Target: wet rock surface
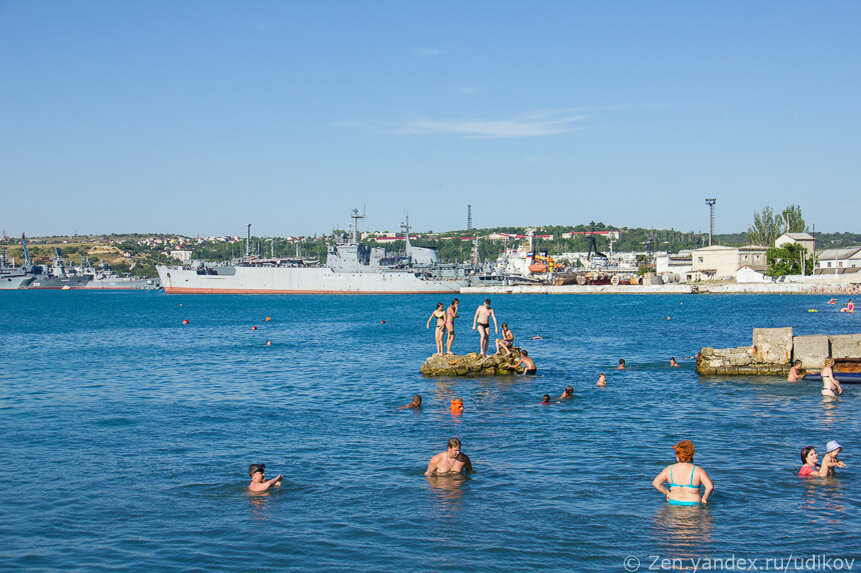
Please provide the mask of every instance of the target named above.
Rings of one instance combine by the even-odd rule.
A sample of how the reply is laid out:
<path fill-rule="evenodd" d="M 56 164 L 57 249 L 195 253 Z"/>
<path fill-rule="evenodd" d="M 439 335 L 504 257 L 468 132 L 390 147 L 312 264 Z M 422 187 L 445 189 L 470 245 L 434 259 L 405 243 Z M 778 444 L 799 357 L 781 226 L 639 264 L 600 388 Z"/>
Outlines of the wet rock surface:
<path fill-rule="evenodd" d="M 509 357 L 499 354 L 481 356 L 477 353 L 471 353 L 464 355 L 453 355 L 431 356 L 423 363 L 420 369 L 421 373 L 428 376 L 480 376 L 521 374 L 525 370 L 519 365 L 520 359 L 519 349 L 513 348 Z"/>

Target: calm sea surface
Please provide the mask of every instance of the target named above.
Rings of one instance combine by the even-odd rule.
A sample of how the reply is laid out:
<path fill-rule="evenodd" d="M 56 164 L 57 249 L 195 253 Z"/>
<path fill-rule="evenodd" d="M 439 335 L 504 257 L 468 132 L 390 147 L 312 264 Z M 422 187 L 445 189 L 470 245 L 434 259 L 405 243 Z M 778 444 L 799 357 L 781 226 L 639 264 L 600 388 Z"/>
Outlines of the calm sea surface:
<path fill-rule="evenodd" d="M 538 377 L 431 379 L 419 375 L 419 366 L 434 350 L 433 335 L 424 325 L 439 296 L 185 296 L 144 293 L 0 291 L 0 569 L 153 570 L 508 570 L 623 571 L 625 565 L 656 570 L 655 557 L 681 560 L 736 557 L 767 559 L 860 558 L 861 386 L 846 384 L 843 399 L 824 401 L 815 383 L 790 384 L 775 378 L 706 378 L 696 375 L 691 357 L 703 346 L 726 347 L 750 344 L 752 327 L 793 326 L 796 334 L 861 333 L 861 315 L 840 314 L 825 296 L 497 296 L 492 305 L 538 364 Z M 649 482 L 673 458 L 671 445 L 687 437 L 697 446 L 696 463 L 707 469 L 717 488 L 708 508 L 670 508 Z M 797 479 L 800 449 L 809 443 L 822 452 L 831 438 L 842 442 L 847 469 L 828 481 Z M 459 437 L 477 472 L 467 479 L 426 479 L 427 462 L 453 435 Z M 479 348 L 471 317 L 484 295 L 463 295 L 454 349 L 459 355 Z M 284 486 L 268 495 L 248 495 L 247 466 L 266 462 L 268 478 L 283 472 Z M 557 397 L 569 383 L 576 397 L 561 404 L 539 405 L 542 393 Z M 425 400 L 421 412 L 396 410 L 418 392 Z M 464 398 L 466 414 L 454 417 L 447 407 L 454 396 Z M 607 388 L 593 386 L 600 372 L 607 372 Z M 613 370 L 620 357 L 628 360 L 628 371 Z M 677 357 L 682 368 L 668 368 L 669 356 Z"/>

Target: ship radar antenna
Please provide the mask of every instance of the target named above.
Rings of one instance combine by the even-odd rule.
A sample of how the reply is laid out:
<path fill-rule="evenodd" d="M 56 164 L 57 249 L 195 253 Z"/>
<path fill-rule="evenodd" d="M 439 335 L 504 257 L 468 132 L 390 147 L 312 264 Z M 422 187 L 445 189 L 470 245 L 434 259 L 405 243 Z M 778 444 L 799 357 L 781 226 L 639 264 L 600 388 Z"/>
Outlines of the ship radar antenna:
<path fill-rule="evenodd" d="M 405 242 L 405 254 L 407 257 L 411 257 L 411 247 L 410 234 L 409 217 L 408 212 L 405 212 L 405 219 L 402 225 L 402 231 L 404 232 Z"/>

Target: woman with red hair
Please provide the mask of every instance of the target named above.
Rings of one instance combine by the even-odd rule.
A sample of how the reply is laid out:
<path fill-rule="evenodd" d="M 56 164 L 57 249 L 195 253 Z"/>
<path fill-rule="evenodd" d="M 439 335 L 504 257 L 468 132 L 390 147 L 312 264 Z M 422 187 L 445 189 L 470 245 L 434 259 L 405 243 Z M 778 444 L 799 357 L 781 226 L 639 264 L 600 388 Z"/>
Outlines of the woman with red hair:
<path fill-rule="evenodd" d="M 714 490 L 714 486 L 705 470 L 693 463 L 695 448 L 691 440 L 682 440 L 674 446 L 677 463 L 665 467 L 661 473 L 656 476 L 652 483 L 655 488 L 666 496 L 667 501 L 670 505 L 691 506 L 706 504 L 709 497 Z M 704 494 L 700 496 L 700 486 L 705 487 Z M 669 483 L 669 489 L 665 488 L 664 483 Z"/>

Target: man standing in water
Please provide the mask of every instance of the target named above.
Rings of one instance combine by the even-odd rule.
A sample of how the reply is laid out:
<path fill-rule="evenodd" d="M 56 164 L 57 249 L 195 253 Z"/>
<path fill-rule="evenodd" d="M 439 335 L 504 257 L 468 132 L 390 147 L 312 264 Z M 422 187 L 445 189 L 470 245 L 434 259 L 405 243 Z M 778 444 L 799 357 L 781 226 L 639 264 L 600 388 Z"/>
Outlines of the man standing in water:
<path fill-rule="evenodd" d="M 446 451 L 438 453 L 431 458 L 425 475 L 429 476 L 434 475 L 438 475 L 464 473 L 471 473 L 473 470 L 471 462 L 469 458 L 466 454 L 461 453 L 461 441 L 457 438 L 453 436 L 448 442 Z"/>
<path fill-rule="evenodd" d="M 458 318 L 457 312 L 459 303 L 459 298 L 454 298 L 451 304 L 446 311 L 445 318 L 445 325 L 447 333 L 447 339 L 446 343 L 447 349 L 446 354 L 451 355 L 453 354 L 452 349 L 453 341 L 455 337 L 454 324 L 454 319 Z"/>
<path fill-rule="evenodd" d="M 498 333 L 497 322 L 494 311 L 490 306 L 490 298 L 484 300 L 484 304 L 478 307 L 475 313 L 474 318 L 473 330 L 478 329 L 480 336 L 480 356 L 487 356 L 487 350 L 489 343 L 489 324 L 491 317 L 494 324 L 495 333 Z"/>

